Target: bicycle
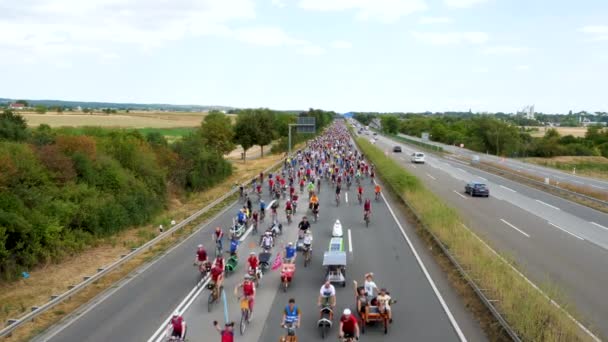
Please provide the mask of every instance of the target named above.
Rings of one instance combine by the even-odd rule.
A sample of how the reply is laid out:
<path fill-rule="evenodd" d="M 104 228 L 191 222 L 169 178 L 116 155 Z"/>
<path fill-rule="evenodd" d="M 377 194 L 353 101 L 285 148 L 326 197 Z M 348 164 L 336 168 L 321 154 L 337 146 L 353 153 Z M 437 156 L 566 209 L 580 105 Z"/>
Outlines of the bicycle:
<path fill-rule="evenodd" d="M 336 205 L 339 206 L 340 204 L 340 194 L 336 194 L 336 199 L 335 197 Z"/>
<path fill-rule="evenodd" d="M 375 195 L 375 200 L 378 201 L 380 200 L 380 192 L 376 192 Z"/>
<path fill-rule="evenodd" d="M 358 193 L 358 200 L 360 206 L 362 203 L 362 194 L 360 193 Z"/>
<path fill-rule="evenodd" d="M 286 330 L 286 335 L 282 336 L 280 340 L 280 342 L 295 342 L 299 341 L 295 333 L 296 327 L 296 322 L 287 322 L 282 325 Z"/>
<path fill-rule="evenodd" d="M 312 247 L 310 246 L 304 245 L 303 249 L 304 263 L 304 267 L 307 267 L 311 260 L 312 250 L 311 251 Z"/>
<path fill-rule="evenodd" d="M 291 210 L 286 210 L 286 216 L 288 225 L 291 224 L 292 220 L 292 214 Z"/>
<path fill-rule="evenodd" d="M 208 284 L 208 289 L 212 291 L 209 295 L 208 300 L 208 312 L 212 312 L 212 308 L 215 303 L 219 298 L 220 294 L 223 289 L 222 285 L 218 290 L 218 288 L 215 284 L 211 283 Z"/>
<path fill-rule="evenodd" d="M 370 214 L 367 210 L 364 214 L 364 220 L 367 228 L 368 226 L 369 228 L 370 218 Z"/>
<path fill-rule="evenodd" d="M 251 314 L 249 306 L 249 302 L 248 298 L 244 297 L 241 297 L 240 300 L 241 317 L 240 324 L 240 334 L 242 335 L 245 333 L 246 329 L 251 317 Z"/>
<path fill-rule="evenodd" d="M 219 240 L 216 240 L 215 256 L 218 257 L 216 256 L 222 255 L 223 251 L 223 248 L 221 240 L 217 239 Z"/>

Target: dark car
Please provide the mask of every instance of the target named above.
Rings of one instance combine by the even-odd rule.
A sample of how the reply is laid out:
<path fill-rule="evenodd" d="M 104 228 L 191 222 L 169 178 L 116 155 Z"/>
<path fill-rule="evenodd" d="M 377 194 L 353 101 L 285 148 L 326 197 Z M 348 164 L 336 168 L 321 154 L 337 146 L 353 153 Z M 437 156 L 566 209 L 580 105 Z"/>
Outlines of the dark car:
<path fill-rule="evenodd" d="M 469 194 L 474 197 L 475 196 L 489 197 L 489 190 L 486 184 L 478 182 L 471 182 L 465 185 L 465 193 Z"/>
<path fill-rule="evenodd" d="M 397 152 L 398 153 L 402 152 L 402 150 L 400 146 L 394 146 L 393 151 L 393 152 Z"/>

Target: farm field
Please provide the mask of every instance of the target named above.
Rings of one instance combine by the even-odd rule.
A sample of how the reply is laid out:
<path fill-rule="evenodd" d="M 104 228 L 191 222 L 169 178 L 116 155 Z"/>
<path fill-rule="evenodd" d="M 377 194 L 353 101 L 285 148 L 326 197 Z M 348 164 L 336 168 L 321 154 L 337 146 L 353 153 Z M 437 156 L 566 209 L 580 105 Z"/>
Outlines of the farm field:
<path fill-rule="evenodd" d="M 587 131 L 587 127 L 554 127 L 558 132 L 562 136 L 571 135 L 577 137 L 584 137 Z M 530 132 L 531 136 L 536 137 L 542 137 L 545 133 L 548 128 L 542 127 L 536 127 L 539 131 Z M 533 127 L 526 127 L 529 128 L 535 128 Z"/>
<path fill-rule="evenodd" d="M 69 127 L 92 126 L 123 128 L 164 128 L 187 127 L 197 127 L 205 117 L 206 113 L 172 112 L 133 112 L 127 113 L 123 112 L 116 114 L 92 113 L 88 114 L 84 113 L 54 113 L 38 114 L 29 112 L 19 113 L 26 119 L 29 126 L 37 126 L 41 124 L 47 124 L 52 127 Z"/>

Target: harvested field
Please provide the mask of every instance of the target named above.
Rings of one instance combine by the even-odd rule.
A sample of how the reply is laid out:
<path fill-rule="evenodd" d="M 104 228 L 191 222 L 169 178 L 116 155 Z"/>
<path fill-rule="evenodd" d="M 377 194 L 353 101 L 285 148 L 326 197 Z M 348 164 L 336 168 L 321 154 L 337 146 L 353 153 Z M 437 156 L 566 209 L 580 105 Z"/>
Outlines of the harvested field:
<path fill-rule="evenodd" d="M 79 113 L 64 113 L 60 114 L 56 113 L 39 114 L 31 113 L 20 113 L 27 121 L 29 126 L 37 126 L 41 124 L 47 124 L 52 127 L 68 127 L 91 126 L 113 127 L 126 128 L 161 128 L 184 127 L 193 127 L 198 126 L 205 117 L 206 113 L 194 113 L 154 112 L 136 112 L 124 113 L 116 114 L 92 113 L 91 114 Z"/>
<path fill-rule="evenodd" d="M 569 172 L 576 170 L 576 174 L 584 176 L 594 177 L 595 178 L 608 179 L 608 158 L 603 157 L 581 156 L 559 156 L 561 157 L 545 158 L 525 158 L 524 161 L 542 166 L 555 168 L 561 170 Z"/>
<path fill-rule="evenodd" d="M 552 127 L 556 129 L 561 136 L 571 135 L 577 137 L 584 137 L 587 131 L 587 127 Z M 533 132 L 529 133 L 534 137 L 542 137 L 549 128 L 541 127 L 526 127 L 529 128 L 538 128 L 538 131 Z"/>

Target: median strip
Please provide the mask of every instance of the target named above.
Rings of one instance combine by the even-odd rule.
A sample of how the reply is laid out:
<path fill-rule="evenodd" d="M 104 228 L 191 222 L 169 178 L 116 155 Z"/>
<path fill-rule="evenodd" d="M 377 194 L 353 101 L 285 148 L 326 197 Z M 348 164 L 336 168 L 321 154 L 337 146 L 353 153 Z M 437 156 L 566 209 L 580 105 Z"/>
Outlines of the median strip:
<path fill-rule="evenodd" d="M 495 308 L 498 322 L 505 322 L 506 329 L 515 333 L 510 338 L 527 341 L 601 341 L 596 336 L 550 299 L 536 285 L 532 284 L 499 255 L 469 230 L 465 229 L 459 216 L 455 210 L 447 205 L 437 196 L 424 187 L 420 180 L 378 149 L 364 139 L 358 138 L 356 142 L 365 154 L 376 167 L 385 184 L 399 196 L 417 218 L 421 224 L 457 262 L 465 272 L 467 279 L 474 280 L 480 298 L 487 297 L 489 305 Z"/>

